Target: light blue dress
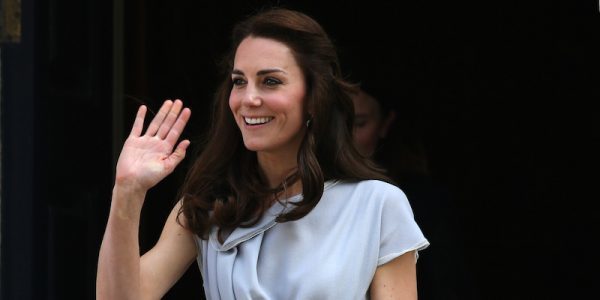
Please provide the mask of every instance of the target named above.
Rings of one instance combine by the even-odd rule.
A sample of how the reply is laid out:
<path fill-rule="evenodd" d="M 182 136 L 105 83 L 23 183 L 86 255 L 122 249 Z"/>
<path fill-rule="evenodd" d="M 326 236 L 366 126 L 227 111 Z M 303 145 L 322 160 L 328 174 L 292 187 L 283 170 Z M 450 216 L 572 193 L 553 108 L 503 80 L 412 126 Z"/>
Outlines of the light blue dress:
<path fill-rule="evenodd" d="M 368 290 L 377 267 L 409 251 L 425 249 L 429 243 L 414 220 L 412 210 L 403 192 L 398 188 L 385 182 L 371 180 L 355 183 L 334 181 L 326 182 L 323 195 L 317 206 L 307 215 L 299 220 L 282 223 L 275 223 L 276 216 L 292 208 L 290 204 L 275 203 L 255 226 L 248 228 L 236 228 L 222 244 L 218 241 L 215 228 L 207 241 L 196 237 L 199 249 L 198 263 L 203 279 L 207 299 L 320 299 L 368 299 Z M 302 195 L 297 195 L 286 200 L 286 203 L 299 201 Z"/>

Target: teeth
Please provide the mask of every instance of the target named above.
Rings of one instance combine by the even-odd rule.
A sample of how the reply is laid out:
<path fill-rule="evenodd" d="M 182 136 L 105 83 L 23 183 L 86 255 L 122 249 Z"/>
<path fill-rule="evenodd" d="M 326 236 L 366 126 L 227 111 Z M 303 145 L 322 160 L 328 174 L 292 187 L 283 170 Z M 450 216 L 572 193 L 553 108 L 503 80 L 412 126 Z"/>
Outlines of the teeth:
<path fill-rule="evenodd" d="M 262 117 L 256 118 L 244 117 L 245 122 L 250 125 L 256 125 L 263 124 L 267 123 L 273 119 L 273 117 Z"/>

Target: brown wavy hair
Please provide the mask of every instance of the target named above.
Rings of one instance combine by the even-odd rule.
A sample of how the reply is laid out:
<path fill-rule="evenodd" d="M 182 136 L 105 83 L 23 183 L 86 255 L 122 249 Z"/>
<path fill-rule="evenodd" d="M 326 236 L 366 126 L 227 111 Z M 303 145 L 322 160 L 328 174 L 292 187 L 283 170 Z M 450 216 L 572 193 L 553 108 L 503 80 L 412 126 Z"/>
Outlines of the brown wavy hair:
<path fill-rule="evenodd" d="M 311 211 L 322 197 L 325 180 L 336 179 L 356 181 L 367 179 L 390 181 L 376 165 L 364 157 L 355 149 L 352 138 L 354 109 L 349 94 L 356 91 L 356 87 L 343 79 L 335 47 L 322 27 L 314 20 L 303 13 L 281 8 L 272 8 L 250 17 L 235 26 L 232 33 L 232 46 L 224 61 L 223 80 L 215 95 L 213 120 L 204 149 L 189 170 L 181 190 L 182 207 L 179 213 L 183 213 L 187 220 L 187 227 L 203 239 L 207 239 L 211 228 L 215 225 L 219 230 L 219 240 L 223 241 L 223 233 L 238 228 L 255 225 L 271 203 L 275 190 L 270 188 L 258 165 L 256 153 L 245 148 L 240 131 L 229 108 L 228 102 L 232 85 L 231 74 L 235 52 L 240 43 L 247 37 L 261 37 L 275 40 L 285 44 L 290 48 L 305 77 L 307 89 L 305 101 L 305 108 L 311 120 L 298 152 L 296 177 L 301 181 L 303 198 L 293 209 L 277 217 L 276 222 L 285 222 L 300 219 Z"/>

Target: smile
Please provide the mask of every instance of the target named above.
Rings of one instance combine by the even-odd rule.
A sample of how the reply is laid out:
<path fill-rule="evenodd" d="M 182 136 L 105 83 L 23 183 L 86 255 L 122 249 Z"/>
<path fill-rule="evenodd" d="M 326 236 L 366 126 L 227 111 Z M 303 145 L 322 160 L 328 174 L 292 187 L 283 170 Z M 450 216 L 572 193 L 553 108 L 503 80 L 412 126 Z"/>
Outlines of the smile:
<path fill-rule="evenodd" d="M 269 122 L 275 118 L 271 117 L 244 117 L 244 120 L 247 125 L 260 125 L 265 124 Z"/>

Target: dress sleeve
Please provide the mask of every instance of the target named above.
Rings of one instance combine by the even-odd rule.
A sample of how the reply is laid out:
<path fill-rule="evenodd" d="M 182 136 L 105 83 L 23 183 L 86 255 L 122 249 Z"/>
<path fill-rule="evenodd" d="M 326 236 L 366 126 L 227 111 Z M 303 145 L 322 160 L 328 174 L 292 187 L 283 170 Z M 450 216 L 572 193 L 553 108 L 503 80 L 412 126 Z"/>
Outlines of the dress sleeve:
<path fill-rule="evenodd" d="M 418 257 L 418 251 L 426 248 L 430 245 L 415 220 L 413 214 L 412 209 L 405 194 L 398 188 L 394 187 L 384 195 L 381 211 L 380 246 L 378 262 L 378 266 L 382 265 L 407 252 L 415 250 L 416 259 Z"/>

